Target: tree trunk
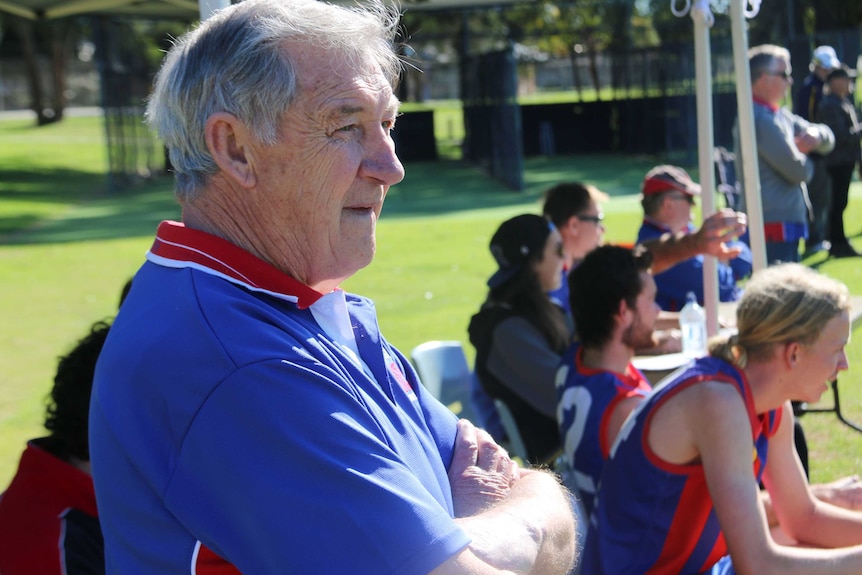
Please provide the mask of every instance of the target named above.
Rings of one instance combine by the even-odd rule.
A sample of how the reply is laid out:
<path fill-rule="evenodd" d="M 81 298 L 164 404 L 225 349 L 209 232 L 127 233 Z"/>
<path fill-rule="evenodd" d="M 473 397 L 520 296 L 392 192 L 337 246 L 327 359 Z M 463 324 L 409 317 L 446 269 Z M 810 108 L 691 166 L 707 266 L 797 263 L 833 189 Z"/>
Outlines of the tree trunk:
<path fill-rule="evenodd" d="M 43 105 L 44 93 L 40 75 L 35 45 L 35 35 L 33 22 L 22 18 L 14 17 L 15 29 L 20 39 L 26 67 L 28 84 L 30 93 L 30 107 L 37 116 L 37 125 L 44 125 L 50 122 Z"/>
<path fill-rule="evenodd" d="M 68 21 L 58 20 L 50 23 L 51 62 L 52 71 L 53 91 L 52 106 L 54 114 L 53 121 L 61 121 L 63 117 L 66 103 L 66 64 L 70 50 L 71 26 Z"/>
<path fill-rule="evenodd" d="M 601 86 L 597 62 L 598 54 L 594 46 L 588 44 L 587 48 L 589 63 L 589 67 L 590 73 L 596 93 L 596 100 L 602 100 L 601 91 Z"/>
<path fill-rule="evenodd" d="M 571 62 L 574 87 L 578 96 L 579 101 L 583 99 L 582 89 L 582 85 L 578 63 L 578 54 L 572 45 L 569 53 Z"/>

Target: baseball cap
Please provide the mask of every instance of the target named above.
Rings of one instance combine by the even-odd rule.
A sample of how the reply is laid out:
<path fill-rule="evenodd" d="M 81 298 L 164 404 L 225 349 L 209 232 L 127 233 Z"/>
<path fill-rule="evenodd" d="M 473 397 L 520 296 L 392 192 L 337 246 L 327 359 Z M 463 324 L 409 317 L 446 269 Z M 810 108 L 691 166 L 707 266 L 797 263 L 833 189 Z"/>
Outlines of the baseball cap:
<path fill-rule="evenodd" d="M 701 195 L 701 186 L 694 182 L 685 170 L 679 167 L 670 165 L 660 165 L 650 170 L 646 175 L 642 184 L 642 194 L 645 196 L 668 191 L 675 190 L 690 196 Z"/>
<path fill-rule="evenodd" d="M 855 78 L 857 74 L 856 70 L 853 69 L 844 64 L 839 65 L 841 66 L 835 68 L 828 73 L 826 80 L 830 81 L 837 78 Z"/>
<path fill-rule="evenodd" d="M 812 57 L 812 64 L 827 69 L 832 69 L 839 68 L 841 64 L 833 47 L 829 46 L 819 46 L 814 51 Z"/>
<path fill-rule="evenodd" d="M 492 255 L 497 263 L 499 268 L 489 279 L 487 283 L 488 287 L 494 288 L 504 284 L 515 277 L 527 261 L 531 254 L 537 254 L 543 251 L 548 237 L 555 226 L 544 218 L 533 214 L 523 214 L 512 218 L 502 223 L 492 237 L 489 247 Z"/>

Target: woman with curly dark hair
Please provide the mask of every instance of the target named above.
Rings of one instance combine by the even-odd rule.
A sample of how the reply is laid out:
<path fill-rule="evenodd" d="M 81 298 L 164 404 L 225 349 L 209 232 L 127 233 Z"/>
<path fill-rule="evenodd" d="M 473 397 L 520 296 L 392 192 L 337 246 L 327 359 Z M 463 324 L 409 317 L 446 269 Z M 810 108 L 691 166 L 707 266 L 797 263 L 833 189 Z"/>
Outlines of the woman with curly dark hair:
<path fill-rule="evenodd" d="M 96 362 L 111 325 L 103 320 L 92 325 L 88 334 L 66 355 L 60 358 L 53 387 L 47 399 L 45 427 L 49 432 L 48 436 L 29 441 L 21 459 L 18 470 L 7 490 L 0 497 L 0 571 L 3 575 L 60 574 L 68 575 L 101 574 L 105 572 L 102 538 L 90 470 L 88 439 L 88 422 L 89 402 Z"/>

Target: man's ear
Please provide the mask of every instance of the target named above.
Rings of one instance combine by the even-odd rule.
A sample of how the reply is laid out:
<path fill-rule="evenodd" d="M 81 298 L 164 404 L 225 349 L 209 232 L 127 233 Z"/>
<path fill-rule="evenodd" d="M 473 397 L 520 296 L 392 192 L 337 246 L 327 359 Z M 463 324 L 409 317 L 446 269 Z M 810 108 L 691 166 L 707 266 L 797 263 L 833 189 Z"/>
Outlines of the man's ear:
<path fill-rule="evenodd" d="M 216 112 L 209 117 L 205 125 L 205 139 L 207 147 L 216 164 L 224 175 L 242 187 L 249 188 L 256 184 L 256 176 L 254 168 L 253 148 L 251 146 L 251 135 L 245 124 L 232 114 L 225 112 Z"/>
<path fill-rule="evenodd" d="M 619 326 L 626 327 L 630 324 L 633 319 L 634 313 L 629 307 L 626 301 L 623 299 L 619 302 L 616 316 Z"/>

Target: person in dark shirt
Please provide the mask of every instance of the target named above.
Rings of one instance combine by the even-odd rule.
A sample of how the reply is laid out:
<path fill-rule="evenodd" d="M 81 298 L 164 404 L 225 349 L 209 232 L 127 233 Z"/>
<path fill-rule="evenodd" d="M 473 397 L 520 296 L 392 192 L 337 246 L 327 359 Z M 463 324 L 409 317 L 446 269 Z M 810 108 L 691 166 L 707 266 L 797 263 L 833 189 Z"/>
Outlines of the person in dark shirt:
<path fill-rule="evenodd" d="M 849 188 L 854 170 L 858 164 L 862 169 L 862 155 L 860 143 L 862 136 L 862 126 L 857 118 L 855 106 L 851 98 L 851 78 L 855 78 L 855 72 L 844 65 L 831 71 L 827 80 L 827 92 L 818 106 L 818 119 L 832 130 L 835 136 L 835 149 L 824 158 L 823 162 L 830 176 L 832 193 L 829 220 L 830 255 L 834 257 L 851 257 L 860 255 L 851 245 L 845 234 L 843 216 L 848 203 Z"/>
<path fill-rule="evenodd" d="M 827 239 L 827 227 L 831 201 L 831 185 L 828 172 L 823 162 L 824 156 L 813 151 L 809 156 L 814 165 L 813 175 L 807 184 L 812 213 L 809 222 L 809 235 L 805 242 L 805 256 L 829 249 L 830 245 Z M 809 122 L 817 122 L 817 109 L 823 96 L 825 80 L 830 71 L 841 65 L 832 46 L 819 46 L 814 50 L 809 68 L 810 72 L 804 80 L 802 85 L 793 98 L 793 113 Z"/>
<path fill-rule="evenodd" d="M 559 287 L 564 254 L 561 236 L 554 225 L 539 215 L 523 214 L 503 222 L 491 239 L 490 249 L 499 267 L 488 281 L 489 293 L 479 312 L 472 317 L 468 328 L 470 340 L 476 350 L 475 370 L 483 389 L 493 398 L 502 400 L 511 410 L 532 462 L 543 462 L 560 449 L 555 413 L 556 409 L 555 373 L 562 353 L 572 338 L 564 311 L 546 295 Z"/>

